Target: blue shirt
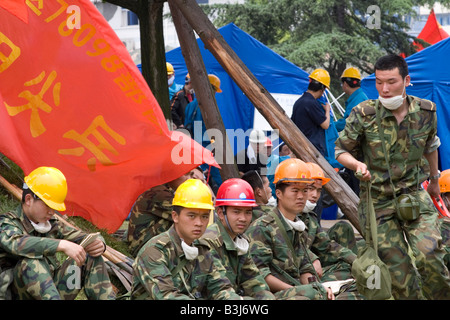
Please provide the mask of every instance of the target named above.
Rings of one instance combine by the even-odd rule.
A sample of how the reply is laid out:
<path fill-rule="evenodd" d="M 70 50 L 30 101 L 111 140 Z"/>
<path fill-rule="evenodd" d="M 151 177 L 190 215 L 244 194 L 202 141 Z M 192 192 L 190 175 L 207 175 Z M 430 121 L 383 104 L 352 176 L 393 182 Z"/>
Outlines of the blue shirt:
<path fill-rule="evenodd" d="M 362 89 L 363 88 L 360 88 L 353 92 L 353 94 L 346 100 L 345 105 L 345 112 L 342 118 L 335 122 L 335 126 L 338 132 L 342 131 L 345 127 L 346 119 L 349 115 L 353 107 L 366 100 L 368 100 L 367 96 Z"/>
<path fill-rule="evenodd" d="M 326 157 L 325 134 L 325 130 L 320 125 L 326 120 L 326 116 L 324 108 L 320 104 L 309 92 L 305 92 L 295 103 L 293 107 L 293 113 L 291 117 L 292 120 L 302 132 L 322 155 Z"/>
<path fill-rule="evenodd" d="M 172 100 L 173 96 L 180 90 L 183 88 L 183 85 L 176 84 L 174 81 L 173 83 L 169 88 L 169 101 Z"/>

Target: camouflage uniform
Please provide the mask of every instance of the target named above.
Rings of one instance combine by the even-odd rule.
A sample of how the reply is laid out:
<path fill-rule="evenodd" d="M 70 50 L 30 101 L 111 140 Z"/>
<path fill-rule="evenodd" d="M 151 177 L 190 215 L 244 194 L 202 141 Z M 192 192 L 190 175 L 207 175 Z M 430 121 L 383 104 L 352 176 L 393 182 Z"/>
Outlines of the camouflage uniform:
<path fill-rule="evenodd" d="M 274 207 L 273 206 L 265 205 L 258 205 L 258 206 L 253 208 L 252 215 L 252 222 L 254 221 L 266 213 L 267 213 L 273 210 Z"/>
<path fill-rule="evenodd" d="M 140 248 L 151 238 L 159 234 L 168 230 L 173 223 L 172 216 L 172 202 L 174 195 L 174 190 L 165 184 L 151 188 L 141 195 L 140 195 L 133 207 L 129 222 L 127 237 L 131 254 L 135 257 Z"/>
<path fill-rule="evenodd" d="M 323 274 L 320 280 L 323 282 L 329 281 L 344 280 L 352 278 L 351 271 L 352 263 L 356 258 L 356 254 L 348 248 L 341 245 L 335 241 L 330 239 L 327 232 L 322 229 L 315 213 L 311 212 L 312 213 L 304 213 L 300 214 L 301 220 L 305 223 L 306 227 L 305 233 L 307 234 L 306 247 L 317 255 L 323 269 Z M 357 293 L 356 285 L 353 285 L 344 292 L 339 293 L 336 297 L 338 300 L 343 299 L 360 299 L 363 297 Z"/>
<path fill-rule="evenodd" d="M 449 267 L 450 269 L 450 218 L 442 218 L 441 221 L 441 231 L 443 243 L 445 251 L 444 261 L 448 269 Z"/>
<path fill-rule="evenodd" d="M 193 242 L 199 251 L 198 259 L 186 260 L 181 244 L 181 240 L 173 225 L 169 230 L 149 240 L 138 253 L 133 266 L 133 285 L 131 293 L 131 299 L 145 299 L 152 300 L 175 299 L 179 300 L 202 299 L 212 299 L 216 300 L 229 299 L 242 299 L 234 290 L 226 275 L 226 271 L 220 261 L 214 259 L 211 254 L 207 243 L 197 240 Z M 172 275 L 176 267 L 183 262 L 187 262 L 180 271 Z"/>
<path fill-rule="evenodd" d="M 250 246 L 249 250 L 255 263 L 264 278 L 270 274 L 294 287 L 274 293 L 277 299 L 289 299 L 295 296 L 301 296 L 306 299 L 323 300 L 327 300 L 327 294 L 325 288 L 317 283 L 313 283 L 305 285 L 300 284 L 300 275 L 304 273 L 310 273 L 315 274 L 314 266 L 309 262 L 318 258 L 311 251 L 306 249 L 302 244 L 300 237 L 307 234 L 296 231 L 285 222 L 278 209 L 274 207 L 273 212 L 278 215 L 288 236 L 292 242 L 295 252 L 293 253 L 285 242 L 280 228 L 274 218 L 269 214 L 264 215 L 252 223 L 246 233 L 250 240 Z"/>
<path fill-rule="evenodd" d="M 239 256 L 235 244 L 222 224 L 219 220 L 217 223 L 210 225 L 201 239 L 207 241 L 210 246 L 212 255 L 221 261 L 226 270 L 226 275 L 235 288 L 233 289 L 242 296 L 249 297 L 261 300 L 270 299 L 275 299 L 268 286 L 252 259 L 249 252 Z M 247 236 L 242 236 L 248 240 Z"/>
<path fill-rule="evenodd" d="M 418 186 L 429 177 L 429 165 L 423 154 L 432 152 L 438 148 L 436 108 L 433 102 L 408 95 L 409 111 L 400 125 L 391 111 L 379 105 L 382 128 L 378 128 L 376 119 L 375 100 L 370 100 L 363 102 L 353 109 L 336 143 L 336 158 L 344 152 L 348 152 L 366 164 L 372 176 L 372 189 L 371 193 L 378 222 L 378 248 L 381 259 L 389 266 L 391 273 L 394 299 L 418 299 L 423 298 L 421 287 L 426 298 L 435 299 L 450 299 L 450 286 L 449 273 L 443 262 L 443 252 L 437 212 L 428 193 Z M 404 222 L 396 218 L 393 191 L 398 195 L 404 190 L 413 194 L 420 203 L 420 217 L 414 221 Z M 383 132 L 383 139 L 389 152 L 390 166 L 395 191 L 391 186 L 379 131 Z M 360 201 L 358 208 L 361 225 L 365 225 L 366 205 L 365 201 Z M 361 182 L 360 198 L 364 200 L 367 196 L 366 186 Z M 408 243 L 411 247 L 419 275 L 415 270 L 412 259 L 408 254 Z M 409 242 L 404 242 L 404 232 Z"/>
<path fill-rule="evenodd" d="M 59 239 L 64 239 L 79 244 L 86 235 L 85 233 L 67 226 L 55 218 L 49 220 L 52 226 L 51 230 L 44 234 L 36 232 L 23 211 L 20 205 L 15 212 L 9 212 L 0 216 L 0 264 L 2 273 L 0 277 L 0 287 L 5 287 L 8 280 L 13 282 L 12 290 L 14 294 L 6 298 L 49 300 L 74 300 L 83 286 L 88 299 L 99 300 L 114 299 L 114 294 L 104 261 L 101 256 L 95 258 L 88 255 L 85 263 L 81 268 L 81 278 L 76 280 L 75 261 L 68 258 L 61 266 L 56 256 L 56 251 L 59 244 Z"/>
<path fill-rule="evenodd" d="M 358 239 L 355 237 L 355 233 L 352 227 L 348 221 L 340 220 L 335 223 L 327 232 L 329 238 L 342 246 L 347 248 L 351 250 L 354 254 L 358 254 L 358 249 L 363 247 L 365 243 L 365 239 Z"/>

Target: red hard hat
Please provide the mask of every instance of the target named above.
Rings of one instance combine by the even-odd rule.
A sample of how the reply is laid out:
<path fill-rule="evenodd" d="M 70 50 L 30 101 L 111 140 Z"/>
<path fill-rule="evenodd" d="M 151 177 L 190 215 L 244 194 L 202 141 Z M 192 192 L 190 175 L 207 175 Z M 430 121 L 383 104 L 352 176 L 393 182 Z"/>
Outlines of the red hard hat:
<path fill-rule="evenodd" d="M 217 194 L 216 199 L 215 206 L 227 206 L 250 207 L 256 207 L 257 205 L 255 199 L 253 190 L 250 184 L 246 181 L 242 179 L 238 178 L 232 178 L 223 182 L 219 188 Z"/>

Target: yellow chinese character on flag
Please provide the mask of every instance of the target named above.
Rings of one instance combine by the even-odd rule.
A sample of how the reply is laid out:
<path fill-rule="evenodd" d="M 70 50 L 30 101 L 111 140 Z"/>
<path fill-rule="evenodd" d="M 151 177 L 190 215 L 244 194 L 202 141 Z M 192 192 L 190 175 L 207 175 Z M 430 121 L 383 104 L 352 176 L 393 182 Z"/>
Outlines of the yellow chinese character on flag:
<path fill-rule="evenodd" d="M 21 52 L 20 48 L 16 46 L 13 42 L 2 33 L 0 31 L 0 48 L 4 48 L 4 49 L 8 48 L 7 52 L 2 52 L 0 49 L 0 73 L 1 73 L 11 66 L 12 63 L 19 57 Z M 2 47 L 2 44 L 6 44 L 4 45 Z"/>
<path fill-rule="evenodd" d="M 102 116 L 97 116 L 92 122 L 88 129 L 82 134 L 80 134 L 74 130 L 70 130 L 63 135 L 63 137 L 74 140 L 80 143 L 84 147 L 80 147 L 69 149 L 59 149 L 58 154 L 79 156 L 83 155 L 86 148 L 95 156 L 87 160 L 87 164 L 90 171 L 96 171 L 96 159 L 98 159 L 102 165 L 106 166 L 114 164 L 102 150 L 106 150 L 115 155 L 119 154 L 105 138 L 98 129 L 98 127 L 102 128 L 107 133 L 120 145 L 125 145 L 126 141 L 124 138 L 109 127 Z M 92 135 L 99 143 L 98 146 L 88 138 Z"/>
<path fill-rule="evenodd" d="M 41 89 L 37 94 L 33 94 L 31 91 L 27 90 L 22 91 L 18 96 L 27 100 L 28 100 L 28 103 L 20 106 L 10 106 L 5 101 L 5 104 L 7 111 L 10 116 L 15 116 L 18 114 L 27 110 L 31 110 L 30 125 L 30 130 L 33 138 L 45 133 L 46 129 L 41 121 L 39 112 L 40 110 L 46 113 L 50 113 L 52 111 L 52 107 L 44 101 L 44 96 L 53 84 L 52 94 L 53 102 L 55 106 L 59 106 L 60 102 L 60 98 L 61 82 L 53 83 L 57 76 L 56 71 L 52 71 L 42 85 Z M 39 76 L 32 80 L 25 82 L 24 86 L 27 87 L 35 86 L 39 84 L 44 80 L 46 74 L 44 70 Z"/>

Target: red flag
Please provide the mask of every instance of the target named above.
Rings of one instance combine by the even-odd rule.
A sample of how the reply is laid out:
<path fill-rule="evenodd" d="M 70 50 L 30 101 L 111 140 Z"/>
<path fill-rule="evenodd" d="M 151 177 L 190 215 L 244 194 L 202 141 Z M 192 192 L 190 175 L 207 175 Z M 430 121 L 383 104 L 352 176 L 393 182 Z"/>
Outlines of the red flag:
<path fill-rule="evenodd" d="M 138 195 L 152 187 L 174 179 L 203 163 L 218 166 L 210 152 L 184 134 L 169 131 L 162 112 L 146 83 L 124 46 L 107 22 L 89 0 L 15 1 L 16 5 L 2 0 L 0 7 L 0 151 L 21 167 L 26 175 L 39 166 L 54 166 L 65 174 L 68 184 L 68 194 L 66 200 L 67 214 L 81 216 L 91 221 L 97 226 L 115 232 L 124 221 Z"/>
<path fill-rule="evenodd" d="M 425 41 L 431 45 L 436 43 L 450 36 L 448 34 L 437 21 L 433 8 L 432 9 L 426 23 L 424 27 L 420 33 L 417 38 L 421 39 Z M 425 48 L 419 43 L 414 42 L 414 45 L 418 47 L 418 52 Z"/>

